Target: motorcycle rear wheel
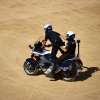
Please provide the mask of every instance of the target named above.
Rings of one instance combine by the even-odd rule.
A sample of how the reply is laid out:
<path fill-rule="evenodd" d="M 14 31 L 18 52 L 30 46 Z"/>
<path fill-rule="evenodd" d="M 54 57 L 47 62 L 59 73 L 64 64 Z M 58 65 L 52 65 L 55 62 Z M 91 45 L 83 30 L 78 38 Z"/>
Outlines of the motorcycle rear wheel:
<path fill-rule="evenodd" d="M 24 71 L 29 75 L 37 75 L 39 71 L 39 70 L 34 63 L 34 61 L 32 65 L 29 63 L 31 62 L 25 61 L 23 67 L 24 67 Z"/>
<path fill-rule="evenodd" d="M 76 74 L 75 73 L 65 74 L 67 73 L 62 73 L 62 79 L 65 81 L 74 81 L 76 78 Z"/>

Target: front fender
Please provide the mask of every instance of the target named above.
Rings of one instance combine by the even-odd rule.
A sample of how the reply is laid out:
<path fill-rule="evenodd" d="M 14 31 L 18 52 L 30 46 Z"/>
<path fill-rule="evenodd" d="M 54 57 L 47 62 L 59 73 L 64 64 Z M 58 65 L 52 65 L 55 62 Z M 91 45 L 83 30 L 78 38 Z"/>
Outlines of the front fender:
<path fill-rule="evenodd" d="M 31 65 L 33 63 L 33 59 L 31 58 L 27 58 L 26 60 L 28 63 L 29 61 Z"/>
<path fill-rule="evenodd" d="M 30 63 L 32 66 L 35 65 L 37 66 L 38 69 L 40 67 L 37 62 L 33 62 L 35 61 L 31 58 L 27 58 L 26 61 Z"/>

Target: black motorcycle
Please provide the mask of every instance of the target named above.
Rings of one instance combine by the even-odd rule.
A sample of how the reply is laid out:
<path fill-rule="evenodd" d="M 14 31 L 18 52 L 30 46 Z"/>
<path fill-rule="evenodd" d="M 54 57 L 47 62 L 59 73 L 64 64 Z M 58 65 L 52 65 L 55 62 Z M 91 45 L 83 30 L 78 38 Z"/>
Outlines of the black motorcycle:
<path fill-rule="evenodd" d="M 53 65 L 53 62 L 51 60 L 51 51 L 46 49 L 46 47 L 50 47 L 52 45 L 46 45 L 42 50 L 41 48 L 42 42 L 44 37 L 39 37 L 39 39 L 35 42 L 33 46 L 29 45 L 29 47 L 31 50 L 31 57 L 26 59 L 23 66 L 24 67 L 24 71 L 29 75 L 36 75 L 40 72 L 38 71 L 42 71 L 45 75 L 45 73 L 49 67 Z M 55 77 L 56 77 L 60 78 L 59 77 L 64 80 L 67 81 L 74 81 L 77 75 L 78 77 L 79 75 L 79 74 L 82 70 L 83 63 L 82 62 L 80 58 L 79 57 L 79 46 L 80 40 L 77 40 L 78 46 L 78 54 L 74 57 L 70 59 L 63 61 L 60 65 L 61 71 L 59 73 L 55 73 Z"/>

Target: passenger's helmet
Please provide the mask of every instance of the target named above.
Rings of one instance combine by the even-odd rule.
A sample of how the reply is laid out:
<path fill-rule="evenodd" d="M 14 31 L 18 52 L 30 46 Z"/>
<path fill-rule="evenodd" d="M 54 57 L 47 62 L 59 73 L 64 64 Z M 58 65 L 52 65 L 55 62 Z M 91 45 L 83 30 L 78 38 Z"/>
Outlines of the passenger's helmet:
<path fill-rule="evenodd" d="M 69 31 L 64 34 L 66 34 L 66 38 L 67 40 L 71 40 L 75 38 L 75 33 L 73 31 Z"/>
<path fill-rule="evenodd" d="M 52 30 L 52 25 L 48 24 L 47 23 L 44 27 L 44 29 L 45 33 L 46 33 L 51 30 Z"/>

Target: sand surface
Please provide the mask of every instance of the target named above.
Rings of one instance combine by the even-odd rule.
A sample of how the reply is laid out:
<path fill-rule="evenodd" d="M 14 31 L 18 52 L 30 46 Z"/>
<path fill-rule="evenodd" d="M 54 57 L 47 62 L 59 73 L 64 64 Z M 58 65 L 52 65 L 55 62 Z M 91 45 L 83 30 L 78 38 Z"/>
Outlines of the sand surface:
<path fill-rule="evenodd" d="M 100 44 L 100 0 L 0 0 L 0 100 L 100 100 Z M 77 80 L 74 82 L 66 82 L 61 80 L 53 81 L 49 81 L 51 80 L 43 75 L 35 76 L 30 76 L 25 73 L 23 69 L 23 64 L 26 58 L 30 57 L 30 50 L 28 47 L 29 44 L 33 44 L 37 39 L 39 36 L 43 36 L 44 34 L 44 25 L 49 23 L 52 24 L 54 30 L 62 34 L 64 34 L 66 31 L 71 30 L 75 32 L 76 34 L 76 40 L 79 39 L 81 40 L 80 49 L 80 57 L 82 60 L 85 67 L 86 67 L 82 72 L 80 77 L 77 77 Z M 61 54 L 58 52 L 57 57 Z"/>

